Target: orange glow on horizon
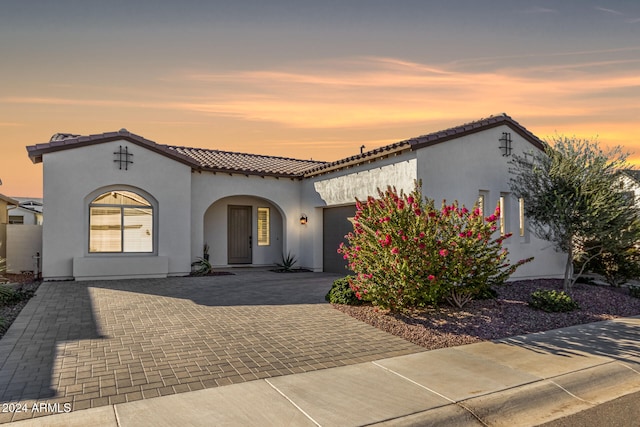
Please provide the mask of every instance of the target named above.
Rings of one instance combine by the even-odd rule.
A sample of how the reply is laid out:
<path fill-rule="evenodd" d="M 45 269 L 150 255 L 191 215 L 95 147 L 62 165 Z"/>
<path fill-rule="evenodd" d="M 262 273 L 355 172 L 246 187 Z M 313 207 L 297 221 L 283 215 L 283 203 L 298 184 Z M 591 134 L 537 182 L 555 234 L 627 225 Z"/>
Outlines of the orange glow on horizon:
<path fill-rule="evenodd" d="M 47 93 L 24 87 L 20 96 L 0 96 L 0 125 L 4 138 L 0 160 L 1 194 L 17 196 L 42 196 L 42 165 L 32 165 L 24 146 L 45 142 L 56 132 L 95 134 L 124 128 L 160 144 L 179 145 L 328 161 L 357 154 L 361 144 L 371 149 L 390 143 L 455 126 L 504 111 L 540 138 L 547 139 L 556 133 L 590 138 L 595 136 L 604 145 L 621 145 L 632 154 L 628 161 L 640 165 L 640 142 L 636 140 L 639 100 L 640 75 L 634 69 L 610 68 L 613 62 L 586 60 L 582 63 L 495 69 L 490 72 L 468 70 L 468 63 L 441 65 L 415 63 L 394 58 L 361 57 L 348 59 L 291 65 L 283 68 L 220 73 L 203 70 L 178 70 L 149 79 L 148 83 L 129 91 L 111 86 L 50 88 Z"/>

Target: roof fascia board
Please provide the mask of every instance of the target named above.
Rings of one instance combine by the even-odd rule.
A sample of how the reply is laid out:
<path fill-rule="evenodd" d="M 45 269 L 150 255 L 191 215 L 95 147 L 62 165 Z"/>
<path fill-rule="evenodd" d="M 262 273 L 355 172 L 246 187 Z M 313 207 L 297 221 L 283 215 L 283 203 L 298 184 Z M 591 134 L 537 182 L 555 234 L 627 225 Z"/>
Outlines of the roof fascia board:
<path fill-rule="evenodd" d="M 322 167 L 306 172 L 303 176 L 307 178 L 356 166 L 369 163 L 375 162 L 393 155 L 398 155 L 411 149 L 408 145 L 399 143 L 400 145 L 391 149 L 386 149 L 382 147 L 371 152 L 345 159 L 339 160 L 326 167 Z M 380 152 L 373 153 L 378 150 Z"/>
<path fill-rule="evenodd" d="M 508 120 L 502 120 L 486 124 L 448 135 L 443 136 L 430 141 L 419 142 L 412 145 L 412 149 L 415 150 L 439 144 L 448 141 L 504 125 L 508 127 L 517 133 L 535 147 L 542 151 L 545 151 L 545 147 L 543 142 L 518 125 Z"/>
<path fill-rule="evenodd" d="M 49 153 L 90 146 L 115 141 L 124 140 L 175 160 L 196 169 L 198 166 L 192 159 L 179 153 L 165 149 L 154 142 L 132 134 L 119 134 L 91 139 L 91 137 L 79 137 L 76 142 L 68 144 L 50 145 L 39 149 L 37 145 L 27 146 L 28 154 L 34 164 L 42 162 L 42 156 Z"/>

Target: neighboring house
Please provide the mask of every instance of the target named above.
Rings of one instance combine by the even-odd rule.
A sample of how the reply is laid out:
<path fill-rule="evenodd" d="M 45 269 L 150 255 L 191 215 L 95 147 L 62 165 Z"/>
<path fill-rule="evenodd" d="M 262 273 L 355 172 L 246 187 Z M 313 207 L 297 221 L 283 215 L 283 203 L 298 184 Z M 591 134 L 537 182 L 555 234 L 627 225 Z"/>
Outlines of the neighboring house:
<path fill-rule="evenodd" d="M 32 198 L 14 197 L 15 200 L 19 202 L 19 206 L 14 208 L 10 208 L 9 212 L 8 221 L 9 224 L 17 224 L 34 225 L 32 224 L 42 225 L 43 221 L 43 206 L 41 198 Z"/>
<path fill-rule="evenodd" d="M 621 177 L 618 183 L 620 186 L 620 190 L 622 190 L 633 203 L 640 207 L 640 170 L 627 169 L 622 171 Z"/>
<path fill-rule="evenodd" d="M 513 261 L 534 255 L 534 262 L 522 266 L 514 277 L 562 277 L 565 255 L 556 253 L 548 242 L 539 240 L 527 230 L 522 204 L 510 195 L 508 162 L 511 154 L 543 149 L 540 140 L 507 115 L 498 115 L 461 126 L 402 141 L 334 162 L 323 162 L 195 148 L 161 145 L 125 130 L 89 136 L 58 134 L 49 142 L 26 147 L 33 163 L 43 162 L 46 217 L 43 233 L 43 275 L 46 280 L 176 276 L 189 274 L 191 261 L 202 255 L 204 243 L 211 245 L 210 258 L 214 266 L 272 265 L 288 252 L 297 256 L 299 266 L 318 271 L 346 272 L 344 261 L 335 250 L 351 227 L 348 219 L 355 213 L 355 198 L 363 199 L 390 185 L 410 192 L 416 179 L 422 180 L 424 195 L 438 201 L 456 199 L 470 207 L 479 200 L 488 213 L 500 202 L 504 214 L 503 230 L 515 234 L 507 243 Z"/>
<path fill-rule="evenodd" d="M 7 246 L 6 237 L 6 228 L 9 221 L 8 213 L 8 209 L 19 205 L 18 201 L 12 198 L 6 196 L 0 193 L 0 258 L 6 258 L 6 250 Z"/>
<path fill-rule="evenodd" d="M 6 251 L 7 271 L 10 273 L 33 272 L 36 274 L 40 273 L 39 259 L 42 252 L 42 236 L 43 208 L 42 199 L 33 198 L 13 197 L 18 202 L 18 206 L 10 206 L 8 209 L 8 223 L 6 227 Z"/>

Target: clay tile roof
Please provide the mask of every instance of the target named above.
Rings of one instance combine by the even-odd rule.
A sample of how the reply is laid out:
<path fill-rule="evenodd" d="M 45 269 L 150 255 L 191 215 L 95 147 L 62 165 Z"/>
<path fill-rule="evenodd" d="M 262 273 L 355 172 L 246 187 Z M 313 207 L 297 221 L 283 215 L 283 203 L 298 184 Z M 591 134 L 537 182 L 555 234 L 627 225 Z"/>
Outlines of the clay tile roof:
<path fill-rule="evenodd" d="M 440 131 L 401 141 L 333 162 L 325 162 L 215 150 L 175 146 L 161 145 L 129 132 L 125 129 L 115 132 L 84 136 L 63 133 L 54 135 L 48 143 L 28 146 L 27 150 L 31 159 L 35 163 L 41 162 L 43 154 L 66 149 L 118 140 L 125 140 L 167 156 L 190 166 L 194 169 L 218 172 L 239 173 L 249 175 L 284 177 L 306 177 L 376 160 L 384 157 L 441 143 L 459 137 L 502 125 L 506 125 L 542 151 L 545 144 L 534 135 L 510 117 L 504 113 Z"/>
<path fill-rule="evenodd" d="M 205 170 L 234 173 L 239 173 L 288 177 L 299 177 L 309 169 L 326 163 L 318 161 L 307 160 L 233 152 L 224 151 L 218 150 L 171 146 L 165 146 L 168 150 L 177 152 L 194 160 L 201 168 Z"/>

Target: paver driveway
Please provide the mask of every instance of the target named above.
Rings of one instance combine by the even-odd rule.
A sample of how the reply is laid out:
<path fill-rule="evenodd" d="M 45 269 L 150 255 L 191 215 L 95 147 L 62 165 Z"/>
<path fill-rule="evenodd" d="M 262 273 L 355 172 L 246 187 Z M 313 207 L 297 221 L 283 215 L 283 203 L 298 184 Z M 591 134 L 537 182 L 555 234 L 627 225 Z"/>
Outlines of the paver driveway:
<path fill-rule="evenodd" d="M 0 342 L 0 402 L 34 403 L 70 403 L 75 410 L 178 393 L 263 378 L 352 364 L 416 352 L 424 349 L 351 318 L 334 309 L 324 301 L 324 296 L 337 276 L 323 273 L 280 274 L 263 270 L 237 270 L 235 275 L 206 277 L 86 282 L 45 282 Z M 49 413 L 28 411 L 23 413 L 0 413 L 0 423 Z"/>

